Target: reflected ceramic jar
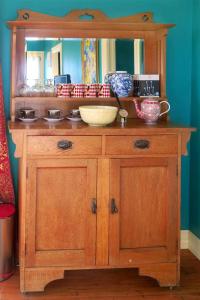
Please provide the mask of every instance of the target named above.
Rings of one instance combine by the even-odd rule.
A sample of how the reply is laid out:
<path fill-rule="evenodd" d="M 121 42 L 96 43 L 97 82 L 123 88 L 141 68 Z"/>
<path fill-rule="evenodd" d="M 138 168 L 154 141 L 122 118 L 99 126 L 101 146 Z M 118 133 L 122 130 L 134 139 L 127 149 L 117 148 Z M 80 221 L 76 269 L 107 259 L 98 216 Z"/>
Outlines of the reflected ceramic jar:
<path fill-rule="evenodd" d="M 111 85 L 111 88 L 114 93 L 117 93 L 118 97 L 125 97 L 132 96 L 133 94 L 133 76 L 125 71 L 118 71 L 114 73 L 109 73 L 105 75 L 105 80 L 104 78 L 105 83 L 107 83 Z"/>

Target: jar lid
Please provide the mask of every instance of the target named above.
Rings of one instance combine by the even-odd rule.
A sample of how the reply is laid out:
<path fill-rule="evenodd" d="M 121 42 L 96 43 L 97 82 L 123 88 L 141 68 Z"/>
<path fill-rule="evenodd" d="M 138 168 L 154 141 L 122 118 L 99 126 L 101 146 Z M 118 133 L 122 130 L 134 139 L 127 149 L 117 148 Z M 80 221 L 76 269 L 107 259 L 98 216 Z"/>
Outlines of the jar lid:
<path fill-rule="evenodd" d="M 15 206 L 11 203 L 0 203 L 0 219 L 2 218 L 6 218 L 11 216 L 14 215 L 14 214 L 16 210 L 15 211 Z"/>
<path fill-rule="evenodd" d="M 119 73 L 127 74 L 127 71 L 116 71 L 117 75 Z"/>

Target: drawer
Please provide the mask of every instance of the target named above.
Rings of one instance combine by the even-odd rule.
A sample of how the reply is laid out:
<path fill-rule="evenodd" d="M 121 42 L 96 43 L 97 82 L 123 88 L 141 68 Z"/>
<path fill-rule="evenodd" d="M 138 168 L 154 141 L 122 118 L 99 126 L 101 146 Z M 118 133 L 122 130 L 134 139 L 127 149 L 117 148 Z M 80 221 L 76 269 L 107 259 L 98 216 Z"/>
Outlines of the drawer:
<path fill-rule="evenodd" d="M 153 154 L 177 154 L 178 150 L 178 139 L 176 135 L 158 135 L 154 136 L 106 136 L 106 154 L 129 155 L 143 155 L 148 154 L 146 155 Z"/>
<path fill-rule="evenodd" d="M 75 155 L 102 154 L 102 144 L 100 136 L 28 136 L 28 142 L 27 146 L 28 150 L 28 154 L 35 155 Z"/>

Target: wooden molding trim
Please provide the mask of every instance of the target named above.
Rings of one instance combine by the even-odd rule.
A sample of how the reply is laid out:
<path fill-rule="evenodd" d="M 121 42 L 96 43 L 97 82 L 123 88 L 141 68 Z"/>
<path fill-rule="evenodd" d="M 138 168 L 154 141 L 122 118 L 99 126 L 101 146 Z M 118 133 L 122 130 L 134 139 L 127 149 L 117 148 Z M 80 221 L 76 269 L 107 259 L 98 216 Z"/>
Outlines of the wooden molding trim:
<path fill-rule="evenodd" d="M 158 30 L 164 28 L 169 28 L 174 26 L 174 24 L 158 24 L 153 21 L 153 14 L 150 12 L 146 12 L 119 18 L 110 18 L 100 10 L 84 9 L 80 10 L 73 10 L 68 13 L 62 17 L 54 16 L 49 15 L 36 12 L 29 10 L 19 10 L 17 19 L 14 21 L 9 21 L 8 24 L 11 28 L 15 27 L 28 28 L 41 28 L 42 24 L 46 28 L 50 29 L 55 27 L 55 23 L 57 27 L 62 24 L 64 26 L 65 24 L 69 26 L 71 24 L 87 24 L 93 28 L 92 25 L 96 24 L 107 24 L 108 26 L 112 24 L 115 25 L 119 24 L 124 25 L 132 25 L 134 29 L 134 23 L 137 28 L 142 27 L 144 31 L 144 26 L 148 30 Z"/>
<path fill-rule="evenodd" d="M 182 132 L 181 145 L 181 154 L 185 156 L 189 155 L 188 154 L 187 146 L 191 136 L 191 131 L 184 131 L 186 132 Z"/>
<path fill-rule="evenodd" d="M 38 291 L 44 291 L 45 286 L 49 283 L 54 280 L 63 279 L 64 277 L 64 270 L 60 270 L 42 269 L 37 269 L 36 271 L 33 269 L 25 269 L 25 284 L 24 289 L 27 293 L 27 291 L 31 292 Z"/>
<path fill-rule="evenodd" d="M 23 132 L 17 132 L 17 133 L 13 131 L 12 134 L 12 139 L 14 143 L 16 146 L 15 152 L 14 154 L 15 158 L 21 158 L 23 155 L 23 146 L 24 136 Z"/>

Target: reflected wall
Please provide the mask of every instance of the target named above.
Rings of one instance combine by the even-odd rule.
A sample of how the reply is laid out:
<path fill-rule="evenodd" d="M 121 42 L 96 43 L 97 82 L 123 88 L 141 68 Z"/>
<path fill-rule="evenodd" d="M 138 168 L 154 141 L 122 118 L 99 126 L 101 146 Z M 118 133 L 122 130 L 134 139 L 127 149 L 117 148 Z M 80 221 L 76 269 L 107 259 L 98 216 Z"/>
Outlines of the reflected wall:
<path fill-rule="evenodd" d="M 126 71 L 131 74 L 144 74 L 144 41 L 141 39 L 81 39 L 74 38 L 58 39 L 47 38 L 43 39 L 37 38 L 27 38 L 25 47 L 26 65 L 25 77 L 28 85 L 32 86 L 40 81 L 41 82 L 54 81 L 55 76 L 69 74 L 71 83 L 84 83 L 88 84 L 98 82 L 103 83 L 106 74 L 111 72 L 122 71 Z"/>

